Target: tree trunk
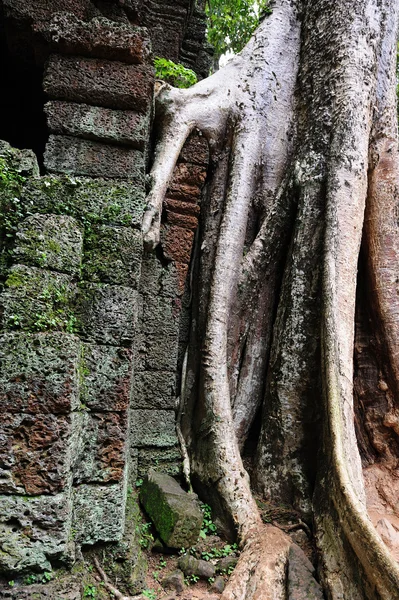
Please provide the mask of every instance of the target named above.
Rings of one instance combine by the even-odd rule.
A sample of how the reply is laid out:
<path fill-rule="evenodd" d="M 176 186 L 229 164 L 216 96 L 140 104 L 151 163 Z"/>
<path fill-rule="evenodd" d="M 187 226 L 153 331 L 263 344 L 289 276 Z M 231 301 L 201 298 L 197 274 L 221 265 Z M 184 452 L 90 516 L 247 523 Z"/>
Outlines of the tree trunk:
<path fill-rule="evenodd" d="M 240 453 L 261 407 L 261 429 L 254 458 L 253 487 L 269 502 L 291 504 L 314 529 L 320 557 L 320 576 L 327 599 L 399 599 L 399 567 L 397 482 L 399 419 L 399 289 L 398 285 L 399 231 L 397 215 L 399 165 L 395 87 L 396 44 L 399 9 L 395 0 L 279 0 L 244 50 L 224 68 L 187 91 L 164 87 L 156 100 L 161 129 L 152 172 L 153 183 L 143 227 L 147 244 L 158 245 L 162 203 L 176 160 L 191 129 L 199 128 L 208 138 L 213 163 L 202 208 L 198 263 L 191 265 L 196 272 L 190 344 L 188 350 L 182 430 L 189 453 L 193 483 L 224 520 L 227 529 L 239 539 L 243 552 L 222 599 L 287 599 L 287 564 L 291 556 L 292 540 L 279 529 L 262 523 Z M 369 298 L 361 298 L 361 314 L 370 314 L 369 337 L 359 316 L 354 349 L 357 270 L 362 239 L 362 271 L 367 281 L 358 289 L 370 289 Z M 308 600 L 321 597 L 316 582 L 312 592 L 301 591 Z M 370 351 L 373 343 L 381 350 L 377 357 Z M 370 385 L 379 390 L 380 396 L 373 395 Z"/>

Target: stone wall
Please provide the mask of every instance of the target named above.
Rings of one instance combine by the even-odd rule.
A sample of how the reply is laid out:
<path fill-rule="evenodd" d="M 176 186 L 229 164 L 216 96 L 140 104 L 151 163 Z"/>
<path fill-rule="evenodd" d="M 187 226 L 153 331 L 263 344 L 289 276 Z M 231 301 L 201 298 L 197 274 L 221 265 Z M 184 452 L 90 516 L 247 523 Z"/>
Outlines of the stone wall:
<path fill-rule="evenodd" d="M 0 570 L 9 578 L 35 571 L 47 571 L 58 565 L 71 566 L 80 554 L 80 547 L 118 541 L 118 559 L 139 566 L 135 528 L 125 516 L 133 513 L 128 490 L 152 466 L 177 475 L 180 470 L 180 453 L 174 428 L 180 363 L 187 343 L 190 297 L 187 278 L 208 159 L 206 142 L 197 134 L 193 134 L 183 151 L 168 193 L 163 218 L 162 246 L 157 254 L 144 254 L 140 229 L 145 202 L 146 170 L 149 161 L 154 77 L 148 31 L 130 21 L 143 22 L 156 12 L 154 3 L 133 2 L 39 1 L 34 5 L 18 0 L 2 0 L 11 50 L 19 34 L 39 63 L 46 58 L 43 85 L 48 98 L 45 108 L 49 135 L 42 163 L 47 173 L 41 177 L 34 153 L 13 149 L 7 142 L 0 143 L 0 209 L 2 220 L 0 243 L 0 299 L 1 331 L 0 356 L 0 407 L 4 416 L 0 428 Z M 189 1 L 182 0 L 179 9 L 181 32 L 189 30 Z M 139 590 L 141 573 L 136 569 L 130 591 Z"/>

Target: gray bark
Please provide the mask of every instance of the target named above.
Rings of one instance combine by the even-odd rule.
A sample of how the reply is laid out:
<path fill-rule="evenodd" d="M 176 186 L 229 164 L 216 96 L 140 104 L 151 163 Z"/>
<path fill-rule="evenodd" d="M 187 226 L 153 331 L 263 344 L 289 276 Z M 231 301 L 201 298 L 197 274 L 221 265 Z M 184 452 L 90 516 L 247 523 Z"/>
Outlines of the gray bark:
<path fill-rule="evenodd" d="M 193 304 L 192 330 L 185 372 L 183 432 L 190 458 L 193 482 L 238 536 L 243 553 L 222 599 L 286 598 L 285 572 L 291 540 L 278 529 L 262 524 L 240 454 L 257 410 L 263 402 L 262 427 L 255 459 L 254 484 L 267 500 L 292 503 L 310 524 L 314 518 L 326 594 L 331 599 L 399 598 L 399 570 L 393 556 L 378 535 L 367 512 L 366 492 L 354 424 L 353 385 L 354 330 L 357 269 L 367 196 L 367 224 L 365 231 L 371 282 L 376 292 L 374 308 L 389 363 L 390 392 L 396 399 L 385 423 L 394 430 L 397 422 L 398 352 L 396 258 L 399 253 L 396 207 L 398 164 L 394 67 L 398 14 L 396 0 L 280 0 L 241 54 L 214 75 L 186 91 L 164 87 L 157 100 L 162 127 L 152 172 L 153 185 L 143 226 L 146 241 L 151 247 L 158 243 L 162 203 L 177 157 L 189 132 L 196 126 L 208 137 L 214 171 L 204 200 L 198 262 L 192 266 L 198 283 Z M 250 216 L 255 210 L 264 220 L 256 232 Z M 368 477 L 367 498 L 374 478 Z"/>

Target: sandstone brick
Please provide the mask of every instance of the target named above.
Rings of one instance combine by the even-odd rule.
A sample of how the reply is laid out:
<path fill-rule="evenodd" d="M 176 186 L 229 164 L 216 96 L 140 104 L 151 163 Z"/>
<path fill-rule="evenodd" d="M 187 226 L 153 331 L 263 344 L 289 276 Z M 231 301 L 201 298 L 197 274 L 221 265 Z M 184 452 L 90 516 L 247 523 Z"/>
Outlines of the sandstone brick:
<path fill-rule="evenodd" d="M 142 262 L 140 282 L 139 286 L 142 293 L 147 296 L 175 297 L 178 284 L 178 278 L 174 264 L 170 263 L 165 266 L 161 263 L 155 253 L 144 253 Z"/>
<path fill-rule="evenodd" d="M 0 570 L 10 574 L 21 572 L 41 572 L 51 570 L 50 560 L 63 560 L 70 564 L 73 560 L 72 549 L 70 542 L 70 530 L 72 515 L 72 506 L 69 488 L 65 492 L 52 496 L 34 496 L 30 497 L 13 495 L 0 495 L 1 510 L 0 515 Z"/>
<path fill-rule="evenodd" d="M 111 178 L 129 178 L 144 185 L 145 165 L 143 152 L 135 149 L 109 145 L 98 142 L 60 135 L 50 135 L 44 155 L 44 163 L 47 170 L 53 172 L 94 177 Z"/>
<path fill-rule="evenodd" d="M 174 260 L 176 262 L 189 264 L 190 260 L 194 237 L 194 232 L 174 225 L 166 225 L 162 228 L 161 237 L 165 256 L 170 259 Z"/>
<path fill-rule="evenodd" d="M 45 104 L 45 109 L 49 130 L 53 133 L 80 137 L 97 141 L 125 145 L 141 150 L 145 149 L 148 143 L 150 123 L 149 115 L 126 110 L 124 111 L 92 106 L 85 104 L 79 104 L 55 101 Z"/>
<path fill-rule="evenodd" d="M 102 282 L 129 286 L 137 288 L 140 276 L 142 250 L 143 252 L 142 233 L 127 227 L 113 227 L 105 226 L 93 226 L 89 234 L 85 239 L 83 270 L 83 275 L 86 280 L 94 282 L 98 281 Z"/>
<path fill-rule="evenodd" d="M 200 165 L 206 168 L 208 164 L 209 160 L 209 149 L 207 140 L 203 136 L 196 132 L 193 132 L 185 144 L 180 154 L 179 161 Z"/>
<path fill-rule="evenodd" d="M 150 409 L 176 409 L 176 376 L 175 372 L 169 371 L 147 371 L 135 374 L 135 380 L 134 391 L 132 399 L 132 407 L 137 409 L 141 408 Z"/>
<path fill-rule="evenodd" d="M 163 542 L 169 547 L 173 548 L 190 547 L 196 543 L 202 526 L 203 516 L 198 503 L 198 499 L 192 494 L 185 492 L 171 476 L 150 470 L 140 491 L 140 500 L 145 510 L 152 520 Z M 209 565 L 214 569 L 210 576 L 215 573 L 214 565 Z"/>
<path fill-rule="evenodd" d="M 81 257 L 83 240 L 82 229 L 74 218 L 68 216 L 44 215 L 32 215 L 24 220 L 20 225 L 16 235 L 14 254 L 16 261 L 24 264 L 53 269 L 66 273 L 75 274 L 80 271 Z"/>
<path fill-rule="evenodd" d="M 52 54 L 48 62 L 43 85 L 45 91 L 51 98 L 123 110 L 134 110 L 145 113 L 151 107 L 153 91 L 153 67 L 145 65 L 128 65 L 120 62 L 90 58 L 66 57 Z"/>
<path fill-rule="evenodd" d="M 201 187 L 204 183 L 206 178 L 206 171 L 202 165 L 188 164 L 181 162 L 176 165 L 173 175 L 172 183 L 171 187 L 175 187 L 181 184 L 192 186 L 197 186 Z"/>
<path fill-rule="evenodd" d="M 127 287 L 88 283 L 81 287 L 77 310 L 80 317 L 83 332 L 89 341 L 96 341 L 103 344 L 121 346 L 130 344 L 133 339 L 137 310 L 137 291 Z"/>
<path fill-rule="evenodd" d="M 141 351 L 144 355 L 144 369 L 153 370 L 176 370 L 177 359 L 178 341 L 177 336 L 158 335 L 154 333 L 151 335 L 147 335 L 141 345 Z"/>
<path fill-rule="evenodd" d="M 5 290 L 0 299 L 0 303 L 3 308 L 3 327 L 8 330 L 15 329 L 23 329 L 29 331 L 67 330 L 71 325 L 71 321 L 74 317 L 71 307 L 75 299 L 76 289 L 70 276 L 23 265 L 17 265 L 11 268 L 5 283 Z"/>
<path fill-rule="evenodd" d="M 3 415 L 0 425 L 0 493 L 15 493 L 32 495 L 45 494 L 54 494 L 62 491 L 67 484 L 71 458 L 70 453 L 73 434 L 74 419 L 65 415 L 35 414 L 9 414 Z"/>
<path fill-rule="evenodd" d="M 74 507 L 73 528 L 76 533 L 74 538 L 81 544 L 88 544 L 92 545 L 99 542 L 113 542 L 121 540 L 123 533 L 125 521 L 125 494 L 126 496 L 125 481 L 114 484 L 105 486 L 93 484 L 84 484 L 77 486 L 74 490 Z"/>
<path fill-rule="evenodd" d="M 50 22 L 44 23 L 34 28 L 41 33 L 53 49 L 60 53 L 65 53 L 77 56 L 86 56 L 137 64 L 148 60 L 150 53 L 150 44 L 146 30 L 119 22 L 111 21 L 105 18 L 95 18 L 88 22 L 82 21 L 73 15 L 63 13 L 54 15 Z"/>
<path fill-rule="evenodd" d="M 24 207 L 31 210 L 32 204 L 38 213 L 68 214 L 85 224 L 90 224 L 92 219 L 96 224 L 121 225 L 131 225 L 138 228 L 141 226 L 143 212 L 145 205 L 145 189 L 143 184 L 131 181 L 95 179 L 90 179 L 82 177 L 70 177 L 66 175 L 49 175 L 38 179 L 30 180 L 23 188 L 22 202 Z"/>
<path fill-rule="evenodd" d="M 117 413 L 113 412 L 101 413 L 90 412 L 84 415 L 84 423 L 80 442 L 79 455 L 74 463 L 74 483 L 103 483 L 118 482 L 123 478 L 126 459 L 128 432 L 128 421 L 126 412 Z"/>
<path fill-rule="evenodd" d="M 175 410 L 152 410 L 136 409 L 132 410 L 131 425 L 131 442 L 133 446 L 140 447 L 152 446 L 157 447 L 171 447 L 177 445 L 177 438 L 175 428 Z"/>
<path fill-rule="evenodd" d="M 198 204 L 191 202 L 185 202 L 181 200 L 169 198 L 166 198 L 164 205 L 166 210 L 170 212 L 178 213 L 180 215 L 188 215 L 198 217 L 200 213 L 200 207 Z"/>
<path fill-rule="evenodd" d="M 117 348 L 109 346 L 89 344 L 85 343 L 83 346 L 81 371 L 82 375 L 82 386 L 81 400 L 91 411 L 104 412 L 124 411 L 128 409 L 132 380 L 132 351 L 127 348 Z"/>
<path fill-rule="evenodd" d="M 180 214 L 174 211 L 170 211 L 166 209 L 166 220 L 168 224 L 181 227 L 185 229 L 196 231 L 198 224 L 198 220 L 196 217 L 185 214 Z"/>
<path fill-rule="evenodd" d="M 28 335 L 24 333 L 4 334 L 0 339 L 0 410 L 2 414 L 13 413 L 42 413 L 65 414 L 79 407 L 79 384 L 78 365 L 80 358 L 80 340 L 74 336 L 61 333 L 56 333 Z"/>
<path fill-rule="evenodd" d="M 179 312 L 176 306 L 175 299 L 149 295 L 144 298 L 143 307 L 142 332 L 149 334 L 155 332 L 159 335 L 177 336 L 178 330 L 178 326 Z"/>
<path fill-rule="evenodd" d="M 138 476 L 143 477 L 147 474 L 150 468 L 155 468 L 159 472 L 174 476 L 179 475 L 182 469 L 182 459 L 179 447 L 175 446 L 174 447 L 158 449 L 156 448 L 140 448 L 138 454 Z"/>

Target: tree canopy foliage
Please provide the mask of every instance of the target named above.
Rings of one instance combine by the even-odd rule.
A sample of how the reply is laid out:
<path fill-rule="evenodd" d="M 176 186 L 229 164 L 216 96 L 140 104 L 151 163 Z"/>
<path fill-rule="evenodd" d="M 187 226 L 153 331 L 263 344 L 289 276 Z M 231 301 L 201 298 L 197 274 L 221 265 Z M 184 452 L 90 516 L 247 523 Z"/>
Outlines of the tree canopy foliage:
<path fill-rule="evenodd" d="M 255 29 L 259 25 L 260 17 L 271 12 L 270 8 L 268 8 L 268 0 L 222 0 L 207 0 L 206 7 L 206 12 L 208 19 L 208 40 L 213 46 L 218 57 L 229 51 L 236 53 L 240 52 L 250 38 Z"/>

